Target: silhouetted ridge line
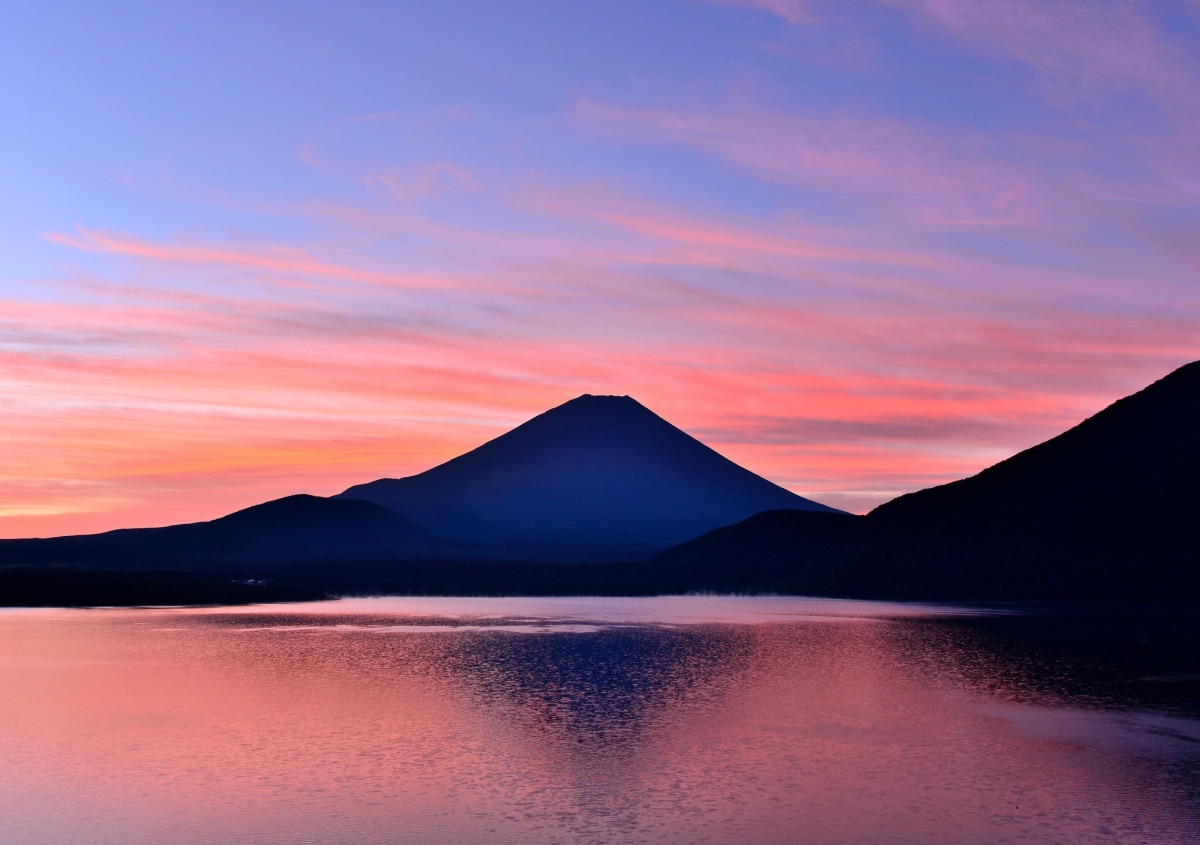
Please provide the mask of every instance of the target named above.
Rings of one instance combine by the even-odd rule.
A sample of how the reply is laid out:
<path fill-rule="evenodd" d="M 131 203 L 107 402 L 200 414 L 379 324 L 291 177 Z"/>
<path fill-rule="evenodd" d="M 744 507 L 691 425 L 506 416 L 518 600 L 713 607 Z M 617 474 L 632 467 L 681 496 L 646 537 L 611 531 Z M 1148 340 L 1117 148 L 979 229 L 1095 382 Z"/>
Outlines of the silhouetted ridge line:
<path fill-rule="evenodd" d="M 473 450 L 418 475 L 400 479 L 388 478 L 348 488 L 339 498 L 361 498 L 392 509 L 437 532 L 475 544 L 479 555 L 515 558 L 593 560 L 637 559 L 714 527 L 735 522 L 764 510 L 784 508 L 830 511 L 834 510 L 803 498 L 735 464 L 627 396 L 598 396 L 587 394 L 557 406 Z"/>
<path fill-rule="evenodd" d="M 198 564 L 232 564 L 245 565 L 332 560 L 396 559 L 429 554 L 452 546 L 445 541 L 390 510 L 366 501 L 338 500 L 300 494 L 256 505 L 211 521 L 145 529 L 120 529 L 95 535 L 82 535 L 41 540 L 17 540 L 0 543 L 0 563 L 95 564 L 168 568 Z"/>
<path fill-rule="evenodd" d="M 654 562 L 661 571 L 695 573 L 696 588 L 740 566 L 755 567 L 747 549 L 792 547 L 791 555 L 774 553 L 779 580 L 802 592 L 843 596 L 930 599 L 1129 599 L 1142 598 L 1200 600 L 1200 361 L 1184 366 L 1137 393 L 1120 400 L 1071 429 L 971 477 L 897 498 L 846 524 L 853 528 L 840 537 L 801 514 L 781 514 L 770 524 L 757 517 L 666 552 Z"/>
<path fill-rule="evenodd" d="M 1200 601 L 1200 366 L 1187 365 L 1063 433 L 967 479 L 900 497 L 862 517 L 845 515 L 803 499 L 734 464 L 627 397 L 584 396 L 553 409 L 470 452 L 418 476 L 362 484 L 331 500 L 301 494 L 254 506 L 210 522 L 43 540 L 0 541 L 0 604 L 7 591 L 32 603 L 53 603 L 56 594 L 112 602 L 192 595 L 196 601 L 383 591 L 431 594 L 647 594 L 702 589 L 930 600 L 1084 599 Z M 696 530 L 646 563 L 647 551 L 699 523 L 716 530 Z"/>

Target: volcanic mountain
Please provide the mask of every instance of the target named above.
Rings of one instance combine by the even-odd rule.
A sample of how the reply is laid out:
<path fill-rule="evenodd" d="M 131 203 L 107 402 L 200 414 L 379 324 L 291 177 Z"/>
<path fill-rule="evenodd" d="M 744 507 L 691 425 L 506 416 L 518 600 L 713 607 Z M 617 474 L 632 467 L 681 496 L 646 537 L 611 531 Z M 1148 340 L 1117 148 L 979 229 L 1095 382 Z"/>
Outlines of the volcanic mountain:
<path fill-rule="evenodd" d="M 366 500 L 386 507 L 441 535 L 474 545 L 476 557 L 542 560 L 636 560 L 711 529 L 739 521 L 764 510 L 785 509 L 829 511 L 833 509 L 801 497 L 737 465 L 669 423 L 630 397 L 584 395 L 546 412 L 467 453 L 420 474 L 400 479 L 384 479 L 351 487 L 336 498 Z"/>
<path fill-rule="evenodd" d="M 1200 598 L 1200 361 L 1177 370 L 1139 392 L 1122 399 L 1069 430 L 966 479 L 905 495 L 882 505 L 864 517 L 823 518 L 807 514 L 765 514 L 663 552 L 654 566 L 689 588 L 741 589 L 761 584 L 813 594 L 932 599 Z"/>

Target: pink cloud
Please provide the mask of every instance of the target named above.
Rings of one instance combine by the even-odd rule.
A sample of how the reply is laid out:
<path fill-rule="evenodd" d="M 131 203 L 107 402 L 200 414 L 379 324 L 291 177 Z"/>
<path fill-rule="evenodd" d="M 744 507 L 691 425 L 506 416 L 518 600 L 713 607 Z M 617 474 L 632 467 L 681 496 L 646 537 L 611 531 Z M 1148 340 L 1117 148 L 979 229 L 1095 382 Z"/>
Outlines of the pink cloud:
<path fill-rule="evenodd" d="M 702 208 L 680 208 L 602 189 L 535 186 L 522 195 L 521 205 L 581 226 L 621 232 L 641 246 L 634 255 L 619 249 L 595 262 L 591 253 L 556 259 L 541 269 L 528 271 L 531 282 L 545 276 L 547 287 L 565 279 L 577 290 L 627 301 L 637 313 L 659 315 L 671 303 L 692 313 L 701 308 L 725 323 L 760 305 L 783 321 L 802 308 L 825 317 L 832 326 L 842 312 L 867 316 L 895 312 L 897 321 L 916 311 L 1027 322 L 1031 313 L 1055 314 L 1063 326 L 1075 324 L 1081 295 L 1103 297 L 1107 310 L 1131 322 L 1146 308 L 1177 309 L 1179 291 L 1189 288 L 1192 276 L 1184 271 L 1156 272 L 1153 282 L 1130 286 L 1130 256 L 1099 251 L 1082 267 L 1050 268 L 995 254 L 984 257 L 949 248 L 938 240 L 849 224 L 814 223 L 806 219 L 740 219 Z M 719 276 L 710 284 L 699 284 L 691 270 L 739 274 L 736 279 Z M 1061 234 L 1033 232 L 1026 237 L 1053 240 Z M 569 237 L 562 242 L 574 250 L 575 240 Z M 1131 269 L 1145 276 L 1144 266 Z M 646 285 L 648 271 L 655 280 Z"/>
<path fill-rule="evenodd" d="M 1132 387 L 1150 366 L 1165 371 L 1163 326 L 1136 331 L 1119 321 L 1091 324 L 1088 338 L 1073 338 L 1073 358 L 1063 361 L 1061 342 L 1050 332 L 1060 315 L 1044 314 L 1020 332 L 1003 323 L 964 325 L 959 338 L 945 336 L 946 312 L 936 310 L 902 319 L 876 314 L 833 316 L 778 305 L 736 308 L 720 322 L 736 332 L 718 343 L 703 340 L 712 312 L 681 315 L 697 335 L 694 344 L 643 339 L 634 346 L 581 332 L 569 342 L 377 337 L 286 337 L 256 329 L 241 317 L 222 335 L 219 312 L 179 323 L 170 313 L 140 310 L 104 314 L 122 354 L 99 356 L 53 343 L 53 332 L 69 335 L 93 308 L 26 310 L 19 318 L 41 323 L 45 334 L 26 350 L 7 348 L 0 356 L 4 400 L 16 439 L 6 439 L 5 501 L 20 501 L 24 512 L 0 517 L 0 530 L 11 535 L 200 519 L 298 490 L 327 494 L 372 477 L 413 473 L 479 444 L 540 411 L 582 392 L 629 393 L 748 466 L 805 493 L 864 508 L 904 490 L 967 473 L 1071 424 Z M 193 331 L 231 337 L 231 349 L 199 342 Z M 842 344 L 861 344 L 868 358 L 837 360 Z M 976 426 L 970 441 L 945 436 L 965 420 Z M 775 366 L 764 363 L 763 348 L 785 353 Z M 1181 324 L 1174 329 L 1181 344 L 1196 333 Z M 1136 373 L 1130 363 L 1139 353 L 1150 357 Z M 1069 385 L 1053 381 L 1064 370 L 1073 373 Z M 757 348 L 737 337 L 755 337 Z"/>
<path fill-rule="evenodd" d="M 198 243 L 161 243 L 123 235 L 80 228 L 75 235 L 55 232 L 47 233 L 44 237 L 51 242 L 85 251 L 172 263 L 230 266 L 255 271 L 262 271 L 294 281 L 305 277 L 388 287 L 431 287 L 440 288 L 464 285 L 459 281 L 407 273 L 397 273 L 368 269 L 321 260 L 306 252 L 290 246 L 268 245 L 256 248 L 235 248 Z"/>
<path fill-rule="evenodd" d="M 1010 226 L 1046 229 L 1067 218 L 1110 225 L 1122 215 L 1114 205 L 1133 203 L 1192 204 L 1200 194 L 1200 154 L 1194 140 L 1200 129 L 1200 55 L 1160 17 L 1152 4 L 1087 2 L 1083 0 L 881 0 L 881 4 L 905 10 L 919 26 L 986 56 L 1019 63 L 1034 71 L 1034 84 L 1058 111 L 1072 113 L 1070 123 L 1057 122 L 1058 136 L 1014 133 L 989 138 L 956 128 L 926 127 L 833 114 L 803 115 L 773 113 L 734 104 L 703 113 L 626 109 L 587 103 L 595 118 L 637 137 L 684 144 L 722 156 L 765 177 L 866 199 L 870 209 L 917 217 L 925 223 L 964 227 Z M 775 12 L 787 19 L 787 8 Z"/>
<path fill-rule="evenodd" d="M 1024 167 L 1004 159 L 993 140 L 965 131 L 933 134 L 896 121 L 839 114 L 813 115 L 766 111 L 737 105 L 722 109 L 684 111 L 622 107 L 596 102 L 582 102 L 577 106 L 579 115 L 601 128 L 638 137 L 690 146 L 724 157 L 767 178 L 868 200 L 870 210 L 881 208 L 934 226 L 955 227 L 998 226 L 1031 226 L 1044 222 L 1046 209 L 1038 186 Z"/>
<path fill-rule="evenodd" d="M 580 393 L 629 393 L 743 464 L 804 494 L 861 511 L 903 491 L 965 475 L 1059 430 L 1193 356 L 1200 343 L 1194 309 L 1183 301 L 1168 318 L 1125 307 L 1129 276 L 1027 267 L 958 255 L 882 231 L 795 219 L 753 219 L 625 195 L 612 185 L 559 185 L 531 180 L 472 196 L 503 211 L 492 226 L 448 225 L 412 212 L 398 225 L 390 207 L 303 207 L 292 211 L 372 237 L 395 225 L 413 226 L 454 260 L 452 272 L 410 273 L 402 258 L 366 250 L 353 261 L 320 243 L 155 240 L 91 230 L 53 237 L 62 246 L 145 262 L 148 270 L 119 285 L 88 279 L 86 305 L 5 302 L 0 321 L 0 399 L 21 436 L 7 443 L 0 500 L 21 502 L 21 510 L 0 515 L 0 534 L 56 533 L 207 518 L 289 492 L 330 493 L 376 476 L 417 473 Z M 186 291 L 155 284 L 158 268 L 190 268 Z M 1083 285 L 1107 285 L 1104 310 L 1075 296 Z M 286 285 L 242 285 L 264 277 Z"/>
<path fill-rule="evenodd" d="M 428 198 L 444 192 L 477 191 L 480 187 L 468 168 L 448 162 L 424 162 L 404 167 L 377 169 L 368 174 L 368 181 L 380 184 L 395 198 L 404 200 Z"/>
<path fill-rule="evenodd" d="M 1115 92 L 1144 92 L 1175 109 L 1182 107 L 1195 116 L 1198 92 L 1196 59 L 1152 16 L 1146 4 L 1116 2 L 1102 3 L 1078 0 L 879 0 L 879 4 L 903 9 L 922 22 L 984 54 L 1016 60 L 1036 70 L 1056 97 L 1110 98 Z M 806 0 L 730 0 L 736 4 L 764 9 L 793 24 L 809 24 L 816 20 Z"/>
<path fill-rule="evenodd" d="M 983 53 L 1008 57 L 1029 65 L 1051 80 L 1056 92 L 1108 96 L 1115 91 L 1140 91 L 1174 104 L 1190 101 L 1195 108 L 1197 89 L 1194 64 L 1136 4 L 1026 0 L 884 0 L 906 10 Z"/>
<path fill-rule="evenodd" d="M 807 0 L 714 0 L 724 5 L 742 6 L 762 9 L 783 19 L 789 23 L 796 24 L 808 23 L 812 21 L 812 17 L 808 7 L 812 4 Z"/>

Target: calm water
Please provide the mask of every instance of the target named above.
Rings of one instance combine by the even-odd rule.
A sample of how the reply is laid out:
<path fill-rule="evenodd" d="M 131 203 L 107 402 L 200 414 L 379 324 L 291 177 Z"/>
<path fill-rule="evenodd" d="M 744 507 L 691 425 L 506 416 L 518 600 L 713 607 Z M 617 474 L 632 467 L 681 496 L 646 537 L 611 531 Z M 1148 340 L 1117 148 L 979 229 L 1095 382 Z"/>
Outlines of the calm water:
<path fill-rule="evenodd" d="M 946 608 L 809 600 L 698 597 L 666 599 L 371 599 L 257 608 L 0 611 L 0 843 L 491 843 L 1200 842 L 1200 724 L 1196 674 L 1157 654 L 1152 638 L 1078 639 L 1079 623 L 1024 616 L 964 616 Z"/>

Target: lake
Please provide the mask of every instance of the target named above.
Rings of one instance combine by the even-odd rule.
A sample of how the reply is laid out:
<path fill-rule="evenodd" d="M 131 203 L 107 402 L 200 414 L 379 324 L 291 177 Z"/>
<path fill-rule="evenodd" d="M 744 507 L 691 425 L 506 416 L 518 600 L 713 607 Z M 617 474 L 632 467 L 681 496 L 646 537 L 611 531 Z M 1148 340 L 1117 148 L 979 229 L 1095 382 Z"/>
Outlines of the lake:
<path fill-rule="evenodd" d="M 830 600 L 698 596 L 642 599 L 380 598 L 232 608 L 0 610 L 0 843 L 521 843 L 1179 843 L 1200 841 L 1200 682 L 1190 615 L 1128 618 L 1073 610 L 1015 612 Z"/>

